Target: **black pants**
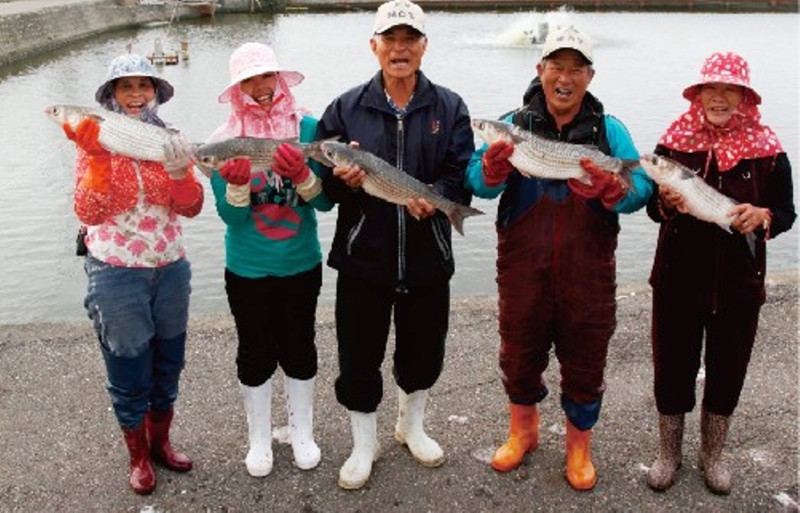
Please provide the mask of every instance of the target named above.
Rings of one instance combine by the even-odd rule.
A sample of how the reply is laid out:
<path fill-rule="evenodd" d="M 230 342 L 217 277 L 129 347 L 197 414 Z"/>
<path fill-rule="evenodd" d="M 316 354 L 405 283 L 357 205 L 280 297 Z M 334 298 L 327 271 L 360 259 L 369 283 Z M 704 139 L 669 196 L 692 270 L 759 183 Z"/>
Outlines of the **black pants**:
<path fill-rule="evenodd" d="M 394 287 L 377 285 L 340 273 L 337 280 L 336 319 L 340 373 L 335 384 L 337 401 L 349 410 L 370 413 L 376 410 L 383 393 L 381 369 L 389 334 L 392 312 L 394 313 L 395 345 L 393 371 L 396 384 L 407 393 L 428 389 L 437 381 L 442 369 L 449 316 L 449 283 L 445 282 L 422 288 L 413 289 L 406 293 L 396 293 Z"/>
<path fill-rule="evenodd" d="M 288 277 L 267 277 L 254 279 L 241 277 L 225 269 L 225 284 L 229 305 L 234 318 L 239 342 L 236 361 L 239 381 L 248 386 L 259 386 L 272 376 L 279 364 L 287 376 L 300 380 L 306 380 L 315 376 L 317 371 L 317 353 L 315 343 L 315 316 L 322 278 L 321 263 L 312 270 Z"/>

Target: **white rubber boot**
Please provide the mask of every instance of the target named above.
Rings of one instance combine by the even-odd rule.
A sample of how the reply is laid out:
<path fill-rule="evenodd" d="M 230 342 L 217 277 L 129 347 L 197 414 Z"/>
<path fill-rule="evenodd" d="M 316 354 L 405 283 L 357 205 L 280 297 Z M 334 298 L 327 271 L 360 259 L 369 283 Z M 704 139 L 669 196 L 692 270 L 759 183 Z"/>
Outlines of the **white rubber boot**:
<path fill-rule="evenodd" d="M 350 411 L 351 427 L 353 439 L 353 451 L 340 470 L 338 483 L 341 488 L 351 490 L 361 488 L 367 481 L 370 475 L 373 462 L 379 458 L 379 448 L 377 437 L 376 414 Z"/>
<path fill-rule="evenodd" d="M 428 390 L 420 390 L 408 395 L 402 390 L 398 388 L 398 399 L 399 403 L 398 418 L 395 429 L 395 437 L 398 442 L 407 445 L 414 458 L 424 466 L 431 467 L 438 467 L 444 463 L 444 454 L 439 444 L 428 436 L 424 431 L 423 422 L 428 394 Z"/>
<path fill-rule="evenodd" d="M 273 464 L 271 421 L 271 378 L 261 385 L 254 388 L 240 383 L 240 389 L 248 422 L 249 450 L 246 457 L 245 462 L 248 471 L 251 476 L 258 477 L 266 476 L 271 472 Z"/>
<path fill-rule="evenodd" d="M 299 380 L 285 376 L 286 401 L 289 420 L 291 444 L 293 451 L 295 465 L 302 470 L 314 469 L 320 461 L 321 452 L 313 437 L 313 400 L 315 379 Z"/>

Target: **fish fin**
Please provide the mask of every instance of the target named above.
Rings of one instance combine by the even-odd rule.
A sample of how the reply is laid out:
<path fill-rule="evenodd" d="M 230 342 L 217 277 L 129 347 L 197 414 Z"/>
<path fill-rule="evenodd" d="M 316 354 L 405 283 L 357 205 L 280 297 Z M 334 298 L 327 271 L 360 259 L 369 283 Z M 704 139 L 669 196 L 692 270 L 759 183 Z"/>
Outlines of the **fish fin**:
<path fill-rule="evenodd" d="M 176 135 L 182 133 L 178 129 L 170 127 L 166 127 L 165 129 L 168 133 L 172 135 Z"/>
<path fill-rule="evenodd" d="M 85 117 L 92 119 L 99 124 L 103 123 L 106 119 L 102 116 L 103 115 L 91 113 L 93 114 L 89 114 Z"/>
<path fill-rule="evenodd" d="M 633 182 L 633 171 L 639 167 L 641 162 L 637 159 L 622 159 L 622 166 L 618 175 L 620 180 L 624 183 L 626 187 L 632 191 L 636 196 L 638 194 Z"/>
<path fill-rule="evenodd" d="M 483 215 L 484 212 L 469 206 L 457 203 L 450 213 L 447 214 L 447 215 L 451 223 L 459 234 L 464 235 L 463 226 L 463 222 L 465 218 L 477 215 Z"/>
<path fill-rule="evenodd" d="M 745 234 L 745 238 L 751 255 L 754 259 L 756 256 L 756 235 L 752 232 Z"/>

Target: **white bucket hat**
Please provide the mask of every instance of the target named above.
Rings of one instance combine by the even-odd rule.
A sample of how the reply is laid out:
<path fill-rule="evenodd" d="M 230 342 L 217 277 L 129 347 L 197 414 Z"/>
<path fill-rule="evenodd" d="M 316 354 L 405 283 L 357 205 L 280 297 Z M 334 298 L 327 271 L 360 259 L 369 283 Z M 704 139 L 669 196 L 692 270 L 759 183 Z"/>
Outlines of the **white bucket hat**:
<path fill-rule="evenodd" d="M 114 95 L 114 91 L 113 84 L 115 80 L 124 77 L 141 76 L 151 78 L 153 81 L 158 104 L 163 104 L 170 100 L 174 93 L 173 86 L 165 80 L 156 76 L 155 71 L 151 64 L 144 58 L 136 54 L 123 54 L 113 59 L 108 68 L 107 79 L 97 90 L 95 96 L 96 101 L 102 105 L 106 105 Z"/>
<path fill-rule="evenodd" d="M 395 26 L 404 25 L 408 26 L 424 35 L 426 34 L 425 29 L 425 14 L 420 6 L 407 0 L 393 0 L 379 5 L 376 15 L 374 23 L 373 33 L 380 34 Z"/>
<path fill-rule="evenodd" d="M 242 81 L 269 72 L 279 73 L 289 87 L 297 85 L 303 81 L 304 75 L 296 71 L 281 67 L 274 52 L 269 46 L 259 43 L 249 42 L 242 45 L 233 52 L 229 61 L 230 83 L 218 97 L 218 103 L 226 103 L 231 101 L 231 92 Z"/>
<path fill-rule="evenodd" d="M 577 51 L 587 60 L 589 64 L 593 64 L 593 52 L 594 42 L 590 37 L 574 25 L 559 25 L 554 30 L 550 30 L 542 47 L 541 59 L 543 60 L 560 49 L 571 49 Z"/>

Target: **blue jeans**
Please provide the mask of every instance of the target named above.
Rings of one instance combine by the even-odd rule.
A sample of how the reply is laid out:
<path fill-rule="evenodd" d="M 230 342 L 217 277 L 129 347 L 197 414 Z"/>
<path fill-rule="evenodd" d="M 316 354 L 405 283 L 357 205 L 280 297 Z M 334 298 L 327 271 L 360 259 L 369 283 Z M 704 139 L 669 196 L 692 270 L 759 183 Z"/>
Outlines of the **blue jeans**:
<path fill-rule="evenodd" d="M 184 365 L 185 342 L 189 303 L 191 271 L 189 261 L 182 259 L 160 268 L 137 268 L 115 267 L 87 255 L 84 265 L 88 280 L 87 292 L 84 305 L 98 337 L 107 372 L 107 386 L 118 422 L 125 428 L 134 428 L 140 425 L 149 408 L 165 411 L 171 409 L 177 397 L 179 377 Z"/>

